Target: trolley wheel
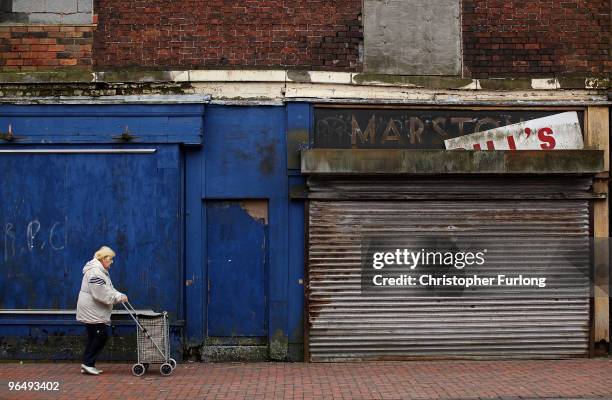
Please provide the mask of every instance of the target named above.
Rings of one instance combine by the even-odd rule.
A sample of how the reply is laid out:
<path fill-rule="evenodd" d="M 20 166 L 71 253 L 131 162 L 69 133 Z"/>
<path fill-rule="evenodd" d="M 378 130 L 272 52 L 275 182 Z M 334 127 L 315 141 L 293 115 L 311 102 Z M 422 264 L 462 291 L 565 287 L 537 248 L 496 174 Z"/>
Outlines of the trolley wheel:
<path fill-rule="evenodd" d="M 173 370 L 172 366 L 168 363 L 165 363 L 160 366 L 160 373 L 165 376 L 167 376 L 171 374 Z"/>
<path fill-rule="evenodd" d="M 175 367 L 176 369 L 177 364 L 176 360 L 172 358 L 169 359 L 169 363 L 174 371 Z"/>
<path fill-rule="evenodd" d="M 137 363 L 132 366 L 132 371 L 135 376 L 143 376 L 146 370 L 145 366 L 143 364 Z"/>

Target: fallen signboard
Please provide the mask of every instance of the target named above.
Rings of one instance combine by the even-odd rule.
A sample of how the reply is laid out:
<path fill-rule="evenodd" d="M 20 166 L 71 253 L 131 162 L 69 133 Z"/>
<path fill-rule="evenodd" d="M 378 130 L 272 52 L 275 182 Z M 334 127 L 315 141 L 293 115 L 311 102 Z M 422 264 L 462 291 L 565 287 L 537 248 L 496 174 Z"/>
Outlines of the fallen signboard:
<path fill-rule="evenodd" d="M 584 144 L 577 112 L 566 112 L 532 120 L 449 139 L 444 141 L 446 149 L 485 150 L 544 150 L 567 149 L 583 149 Z"/>

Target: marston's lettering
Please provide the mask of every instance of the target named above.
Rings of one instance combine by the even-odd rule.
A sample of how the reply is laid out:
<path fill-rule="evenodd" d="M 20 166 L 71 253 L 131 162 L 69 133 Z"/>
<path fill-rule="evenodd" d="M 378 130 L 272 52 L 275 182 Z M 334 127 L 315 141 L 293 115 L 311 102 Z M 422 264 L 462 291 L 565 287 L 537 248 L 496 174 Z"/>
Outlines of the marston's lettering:
<path fill-rule="evenodd" d="M 416 148 L 445 149 L 444 141 L 477 132 L 493 129 L 555 114 L 555 112 L 543 111 L 509 111 L 505 110 L 495 111 L 488 110 L 478 111 L 457 110 L 391 109 L 357 109 L 315 108 L 315 119 L 314 146 L 318 148 Z M 537 137 L 541 136 L 542 150 L 555 148 L 554 135 L 547 131 L 535 132 Z M 512 139 L 508 139 L 508 148 L 519 145 L 518 141 L 512 144 Z M 484 149 L 489 147 L 484 141 L 480 146 Z M 583 115 L 580 111 L 579 116 L 582 125 Z"/>

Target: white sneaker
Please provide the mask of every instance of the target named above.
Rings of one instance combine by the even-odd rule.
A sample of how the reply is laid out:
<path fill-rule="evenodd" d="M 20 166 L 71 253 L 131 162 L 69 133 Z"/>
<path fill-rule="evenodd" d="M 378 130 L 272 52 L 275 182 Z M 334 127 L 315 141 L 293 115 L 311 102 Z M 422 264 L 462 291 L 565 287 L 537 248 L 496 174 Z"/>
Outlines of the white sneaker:
<path fill-rule="evenodd" d="M 89 367 L 83 364 L 81 364 L 81 373 L 93 375 L 99 375 L 100 373 L 98 370 L 93 367 Z"/>
<path fill-rule="evenodd" d="M 99 369 L 98 369 L 94 367 L 94 370 L 98 372 L 98 374 L 104 373 L 103 372 L 103 370 Z"/>

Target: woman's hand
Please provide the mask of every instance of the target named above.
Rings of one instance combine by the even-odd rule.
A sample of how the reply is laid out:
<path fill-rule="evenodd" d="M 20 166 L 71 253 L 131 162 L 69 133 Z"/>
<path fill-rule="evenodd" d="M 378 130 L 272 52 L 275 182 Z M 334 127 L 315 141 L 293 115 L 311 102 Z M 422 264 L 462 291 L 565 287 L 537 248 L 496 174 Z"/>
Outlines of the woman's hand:
<path fill-rule="evenodd" d="M 120 303 L 124 303 L 128 302 L 128 297 L 125 295 L 123 295 L 119 300 Z"/>

